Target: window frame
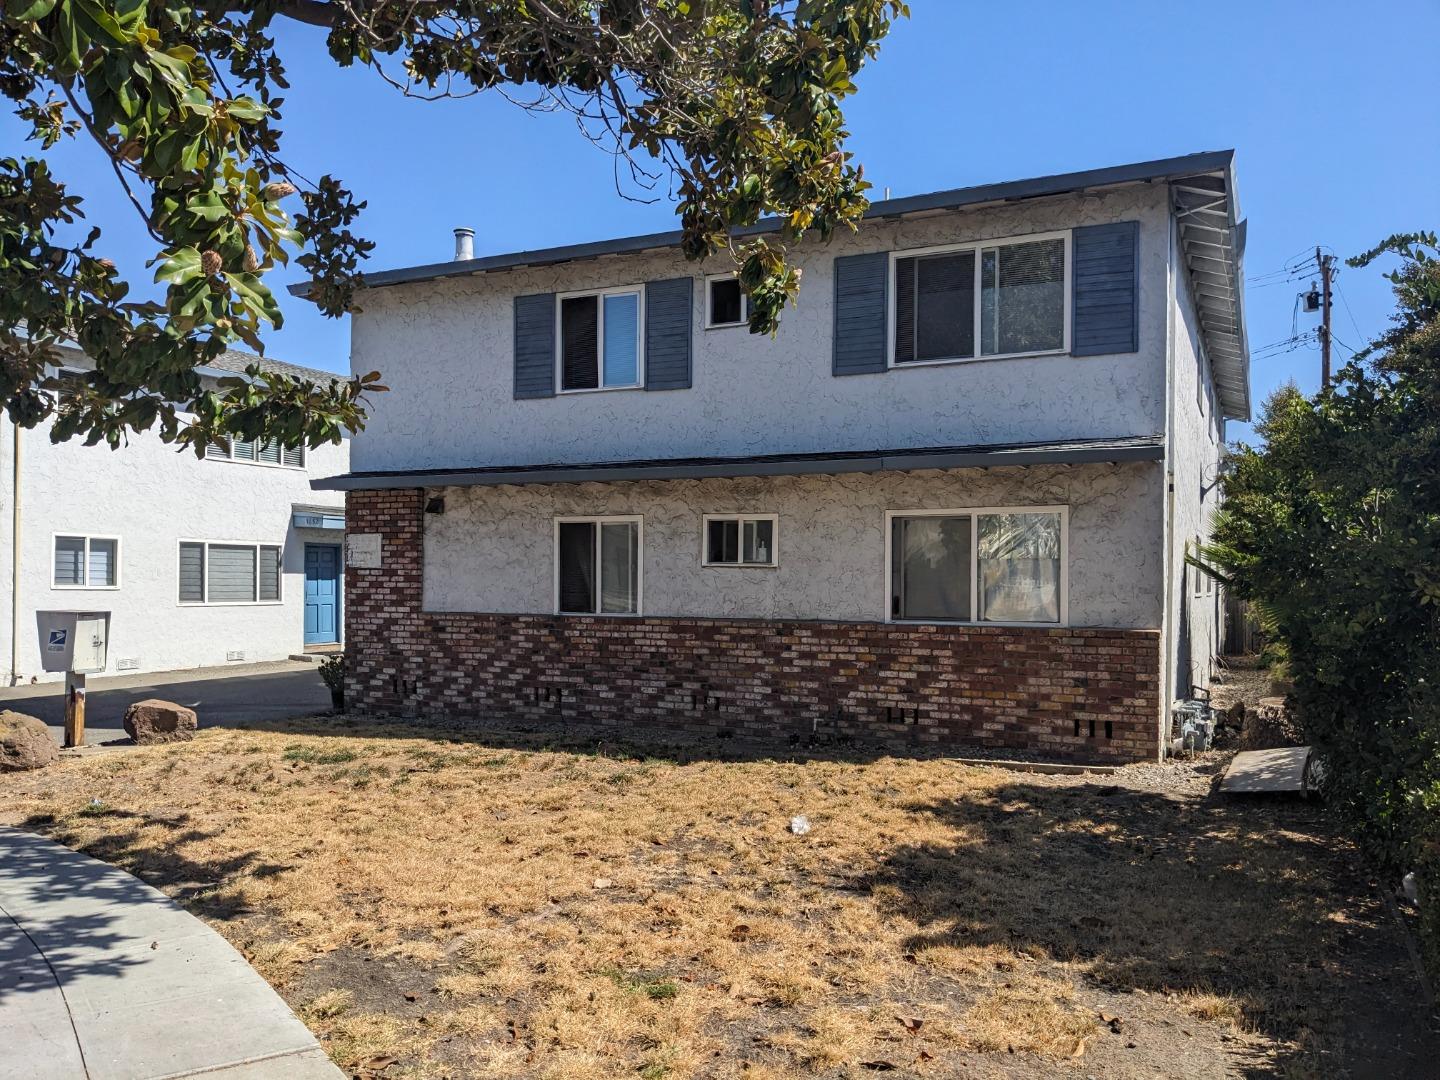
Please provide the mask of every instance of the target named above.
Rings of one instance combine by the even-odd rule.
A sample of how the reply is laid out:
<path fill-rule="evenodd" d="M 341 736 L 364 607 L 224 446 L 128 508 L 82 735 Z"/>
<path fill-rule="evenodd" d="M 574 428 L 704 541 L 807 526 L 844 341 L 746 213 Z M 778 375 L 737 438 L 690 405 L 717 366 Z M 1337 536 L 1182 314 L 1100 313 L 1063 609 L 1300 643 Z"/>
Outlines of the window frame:
<path fill-rule="evenodd" d="M 51 531 L 51 564 L 50 585 L 51 591 L 115 591 L 121 588 L 122 542 L 120 535 L 93 534 L 76 531 Z M 62 537 L 84 539 L 85 545 L 82 565 L 85 579 L 82 584 L 55 584 L 56 560 L 56 541 Z M 89 583 L 90 571 L 90 544 L 94 540 L 111 541 L 115 544 L 115 585 L 93 585 Z"/>
<path fill-rule="evenodd" d="M 643 515 L 562 515 L 553 517 L 552 534 L 552 610 L 555 616 L 590 618 L 640 618 L 643 614 L 644 559 L 644 526 Z M 636 525 L 636 557 L 635 610 L 631 612 L 578 612 L 562 611 L 560 601 L 561 583 L 560 534 L 562 524 L 591 523 L 595 525 L 595 546 L 593 554 L 596 578 L 596 607 L 601 603 L 600 575 L 601 545 L 604 524 L 632 523 Z"/>
<path fill-rule="evenodd" d="M 887 509 L 884 514 L 884 559 L 882 571 L 883 622 L 913 625 L 944 625 L 982 627 L 1069 628 L 1069 568 L 1070 550 L 1068 505 L 1023 505 L 1019 506 L 989 506 L 941 509 Z M 1057 622 L 1023 622 L 982 620 L 978 617 L 980 608 L 979 583 L 979 517 L 1005 514 L 1058 514 L 1060 522 L 1059 618 Z M 968 516 L 971 520 L 970 581 L 970 620 L 906 619 L 891 614 L 893 542 L 893 522 L 895 518 L 957 517 Z"/>
<path fill-rule="evenodd" d="M 736 322 L 717 322 L 713 321 L 712 283 L 720 281 L 735 281 L 738 285 L 738 275 L 733 272 L 719 274 L 707 275 L 704 280 L 705 299 L 704 330 L 716 330 L 748 327 L 751 309 L 749 296 L 742 287 L 740 291 L 741 303 L 741 319 Z"/>
<path fill-rule="evenodd" d="M 269 468 L 279 468 L 294 471 L 306 471 L 308 459 L 308 448 L 302 443 L 296 447 L 300 454 L 300 461 L 298 465 L 285 464 L 284 458 L 287 451 L 281 446 L 279 460 L 274 462 L 263 461 L 259 457 L 261 442 L 251 440 L 256 456 L 252 458 L 240 458 L 235 456 L 235 447 L 236 439 L 232 436 L 224 436 L 225 454 L 212 456 L 211 451 L 213 444 L 207 449 L 203 460 L 217 460 Z"/>
<path fill-rule="evenodd" d="M 240 540 L 219 540 L 182 537 L 176 541 L 176 593 L 176 606 L 187 608 L 216 607 L 247 607 L 280 606 L 285 602 L 284 542 Z M 209 550 L 212 546 L 233 547 L 250 547 L 255 549 L 255 563 L 254 600 L 244 601 L 211 601 L 210 596 L 209 580 L 212 564 Z M 202 578 L 202 587 L 205 598 L 199 601 L 184 601 L 179 599 L 180 585 L 180 554 L 182 546 L 187 544 L 199 544 L 205 548 Z M 260 551 L 264 548 L 274 548 L 278 551 L 277 598 L 272 600 L 259 600 L 260 580 Z"/>
<path fill-rule="evenodd" d="M 588 289 L 557 293 L 555 298 L 554 329 L 554 382 L 556 396 L 634 390 L 644 390 L 646 382 L 645 327 L 645 286 L 637 283 L 600 289 Z M 565 300 L 595 296 L 597 303 L 597 376 L 601 384 L 595 388 L 564 388 L 563 337 L 563 309 Z M 605 362 L 604 317 L 605 297 L 634 294 L 637 300 L 636 383 L 611 386 L 603 385 Z"/>
<path fill-rule="evenodd" d="M 779 535 L 778 514 L 770 513 L 735 512 L 727 513 L 701 514 L 701 566 L 708 568 L 745 569 L 776 569 L 779 565 L 778 542 Z M 766 563 L 737 561 L 733 562 L 713 561 L 710 556 L 709 545 L 709 525 L 715 521 L 737 521 L 741 532 L 741 549 L 743 553 L 743 533 L 744 523 L 750 521 L 767 521 L 771 523 L 771 560 Z"/>
<path fill-rule="evenodd" d="M 1073 290 L 1073 230 L 1067 229 L 957 243 L 890 251 L 887 273 L 886 370 L 894 370 L 1031 357 L 1058 356 L 1070 353 L 1072 346 Z M 983 299 L 981 286 L 982 250 L 1050 240 L 1063 239 L 1063 284 L 1062 347 L 1047 350 L 986 354 L 981 353 L 981 316 Z M 972 327 L 974 332 L 975 356 L 896 362 L 895 335 L 897 319 L 897 283 L 898 263 L 900 259 L 974 251 L 974 293 Z"/>

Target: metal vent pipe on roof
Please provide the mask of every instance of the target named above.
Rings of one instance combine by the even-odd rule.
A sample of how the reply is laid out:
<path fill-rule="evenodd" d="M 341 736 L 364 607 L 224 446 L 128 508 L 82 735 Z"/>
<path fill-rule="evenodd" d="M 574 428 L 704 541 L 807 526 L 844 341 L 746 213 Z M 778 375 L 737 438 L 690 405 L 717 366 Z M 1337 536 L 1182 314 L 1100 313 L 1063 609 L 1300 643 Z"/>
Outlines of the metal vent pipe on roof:
<path fill-rule="evenodd" d="M 459 227 L 454 229 L 455 246 L 454 261 L 468 261 L 474 259 L 473 245 L 474 229 L 466 227 Z"/>

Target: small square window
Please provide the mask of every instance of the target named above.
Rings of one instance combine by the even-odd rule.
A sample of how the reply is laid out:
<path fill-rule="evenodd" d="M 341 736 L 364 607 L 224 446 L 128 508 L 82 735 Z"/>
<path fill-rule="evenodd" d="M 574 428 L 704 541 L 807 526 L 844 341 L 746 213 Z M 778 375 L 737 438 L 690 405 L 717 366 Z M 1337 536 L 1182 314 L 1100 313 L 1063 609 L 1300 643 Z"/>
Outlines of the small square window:
<path fill-rule="evenodd" d="M 117 588 L 119 583 L 119 541 L 112 537 L 107 538 L 79 535 L 58 535 L 54 537 L 52 567 L 52 588 Z"/>
<path fill-rule="evenodd" d="M 706 516 L 704 522 L 705 564 L 713 566 L 774 566 L 776 562 L 775 544 L 778 520 L 774 515 L 758 516 L 738 516 Z"/>
<path fill-rule="evenodd" d="M 749 298 L 743 291 L 737 278 L 731 274 L 708 278 L 707 289 L 707 328 L 714 328 L 747 325 L 750 314 Z"/>
<path fill-rule="evenodd" d="M 556 532 L 556 608 L 560 614 L 600 614 L 633 615 L 639 613 L 641 524 L 639 518 L 591 518 L 558 520 Z"/>

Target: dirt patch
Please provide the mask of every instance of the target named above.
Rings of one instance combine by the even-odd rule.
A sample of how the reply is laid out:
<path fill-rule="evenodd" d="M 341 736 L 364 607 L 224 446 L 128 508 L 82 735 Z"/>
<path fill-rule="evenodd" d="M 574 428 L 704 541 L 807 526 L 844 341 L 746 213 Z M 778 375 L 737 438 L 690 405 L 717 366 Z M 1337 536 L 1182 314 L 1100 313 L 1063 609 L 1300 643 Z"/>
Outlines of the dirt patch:
<path fill-rule="evenodd" d="M 65 761 L 44 773 L 0 777 L 0 817 L 116 862 L 176 896 L 226 934 L 294 1006 L 342 1066 L 379 1076 L 722 1078 L 907 1076 L 1300 1077 L 1422 1075 L 1440 1049 L 1397 938 L 1350 846 L 1332 835 L 1319 809 L 1300 803 L 1230 803 L 1213 792 L 1226 756 L 1125 768 L 1110 776 L 1045 776 L 926 760 L 792 760 L 709 756 L 705 748 L 545 746 L 546 736 L 342 726 L 328 720 L 250 731 L 205 731 L 187 745 Z M 794 814 L 807 815 L 813 829 L 799 837 L 786 827 Z"/>

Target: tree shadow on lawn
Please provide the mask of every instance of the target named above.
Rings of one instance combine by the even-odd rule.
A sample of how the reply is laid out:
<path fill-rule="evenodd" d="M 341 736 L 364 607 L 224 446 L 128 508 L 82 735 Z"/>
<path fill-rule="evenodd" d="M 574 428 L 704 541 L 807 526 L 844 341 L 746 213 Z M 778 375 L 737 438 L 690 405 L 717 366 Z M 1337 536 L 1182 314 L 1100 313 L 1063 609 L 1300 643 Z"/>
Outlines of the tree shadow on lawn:
<path fill-rule="evenodd" d="M 1018 748 L 1001 748 L 980 743 L 936 745 L 915 741 L 909 745 L 873 742 L 797 725 L 791 736 L 779 735 L 770 739 L 732 737 L 682 723 L 601 724 L 560 716 L 553 723 L 491 717 L 429 721 L 420 718 L 341 714 L 249 721 L 229 726 L 231 730 L 281 733 L 304 736 L 409 740 L 417 739 L 498 750 L 571 753 L 625 760 L 663 760 L 674 763 L 762 761 L 828 761 L 862 764 L 888 758 L 941 761 L 967 757 L 1054 764 L 1056 757 Z M 1075 759 L 1063 763 L 1113 767 L 1117 761 Z M 921 730 L 911 725 L 889 725 L 910 739 Z"/>
<path fill-rule="evenodd" d="M 1201 1017 L 1224 1018 L 1226 1006 L 1208 995 L 1217 995 L 1244 1009 L 1239 1023 L 1281 1048 L 1264 1067 L 1246 1067 L 1246 1076 L 1426 1076 L 1440 1057 L 1440 1036 L 1398 936 L 1349 844 L 1337 842 L 1318 808 L 1304 804 L 1221 801 L 1219 796 L 1186 800 L 1099 784 L 1045 785 L 1014 783 L 952 801 L 913 804 L 913 813 L 934 816 L 965 838 L 955 846 L 901 846 L 888 853 L 879 870 L 861 882 L 882 905 L 924 928 L 906 943 L 910 951 L 997 946 L 1038 960 L 1077 963 L 1096 992 L 1172 995 Z"/>
<path fill-rule="evenodd" d="M 133 826 L 82 840 L 82 833 L 67 826 L 65 821 L 48 814 L 34 815 L 20 823 L 18 828 L 37 833 L 104 862 L 117 866 L 162 892 L 194 914 L 213 921 L 228 921 L 253 914 L 235 883 L 238 876 L 267 877 L 294 868 L 288 865 L 261 862 L 258 852 L 248 852 L 223 859 L 197 861 L 178 854 L 179 846 L 211 840 L 217 835 L 186 827 L 187 815 L 159 819 L 113 808 L 86 816 L 133 822 Z M 168 828 L 163 845 L 141 831 L 144 825 Z"/>

